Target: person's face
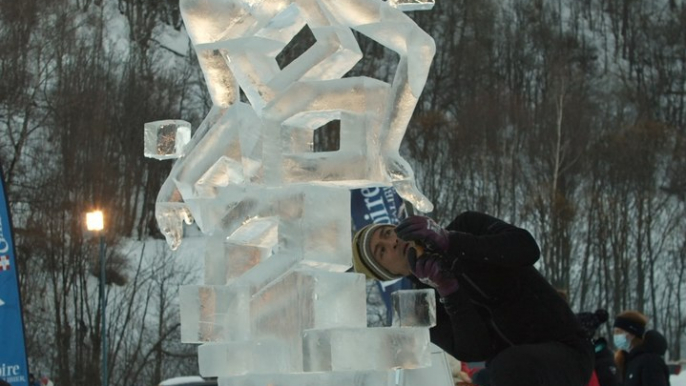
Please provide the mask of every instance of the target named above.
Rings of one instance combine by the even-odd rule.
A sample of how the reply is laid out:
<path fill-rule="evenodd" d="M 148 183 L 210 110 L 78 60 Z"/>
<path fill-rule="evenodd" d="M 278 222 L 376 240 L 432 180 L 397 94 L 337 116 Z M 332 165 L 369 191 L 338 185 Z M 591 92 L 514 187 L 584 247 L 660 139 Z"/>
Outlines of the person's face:
<path fill-rule="evenodd" d="M 626 335 L 628 341 L 633 344 L 633 340 L 635 336 L 627 331 L 620 328 L 614 327 L 613 330 L 613 335 Z"/>
<path fill-rule="evenodd" d="M 633 338 L 633 335 L 625 330 L 622 329 L 617 327 L 614 327 L 613 329 L 613 333 L 614 335 L 623 334 L 628 336 L 629 337 Z"/>
<path fill-rule="evenodd" d="M 400 239 L 396 235 L 394 226 L 389 225 L 378 228 L 372 233 L 370 243 L 372 254 L 375 261 L 391 273 L 404 276 L 410 275 L 411 273 L 407 257 L 407 253 L 411 244 Z"/>

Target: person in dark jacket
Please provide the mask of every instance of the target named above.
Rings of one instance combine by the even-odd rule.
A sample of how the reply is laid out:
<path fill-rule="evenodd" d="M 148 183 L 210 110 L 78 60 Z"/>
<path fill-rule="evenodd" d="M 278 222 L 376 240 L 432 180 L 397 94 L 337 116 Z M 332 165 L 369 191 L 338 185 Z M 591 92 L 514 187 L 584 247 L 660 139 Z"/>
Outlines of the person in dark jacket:
<path fill-rule="evenodd" d="M 666 339 L 656 330 L 645 331 L 648 320 L 646 316 L 637 311 L 629 310 L 621 313 L 615 318 L 613 339 L 616 348 L 615 359 L 622 378 L 622 386 L 670 386 L 669 370 L 663 358 L 667 348 Z"/>
<path fill-rule="evenodd" d="M 593 312 L 581 312 L 576 314 L 578 319 L 588 338 L 593 344 L 595 356 L 595 365 L 594 369 L 600 386 L 620 386 L 619 374 L 614 359 L 614 355 L 608 346 L 607 340 L 603 337 L 596 337 L 599 327 L 607 321 L 609 317 L 607 310 L 601 308 Z"/>
<path fill-rule="evenodd" d="M 353 239 L 353 264 L 356 271 L 380 280 L 388 280 L 403 276 L 413 276 L 417 280 L 436 289 L 440 298 L 440 304 L 437 308 L 437 324 L 431 331 L 431 341 L 461 361 L 485 361 L 490 385 L 495 386 L 537 385 L 542 386 L 585 386 L 590 379 L 593 367 L 593 350 L 573 312 L 556 291 L 532 265 L 540 258 L 540 249 L 529 232 L 488 215 L 475 212 L 461 213 L 445 230 L 428 217 L 413 215 L 396 226 L 374 224 L 361 229 Z"/>
<path fill-rule="evenodd" d="M 34 374 L 33 373 L 29 373 L 28 386 L 39 386 L 41 385 L 39 381 L 36 379 Z"/>

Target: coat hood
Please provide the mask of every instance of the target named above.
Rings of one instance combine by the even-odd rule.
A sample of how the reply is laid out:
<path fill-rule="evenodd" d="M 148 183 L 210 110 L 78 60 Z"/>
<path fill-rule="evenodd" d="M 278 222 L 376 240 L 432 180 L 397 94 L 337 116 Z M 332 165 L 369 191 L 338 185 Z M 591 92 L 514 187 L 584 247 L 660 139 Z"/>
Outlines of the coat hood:
<path fill-rule="evenodd" d="M 648 330 L 644 335 L 643 339 L 643 343 L 636 351 L 654 353 L 663 356 L 666 352 L 667 348 L 667 344 L 666 340 L 663 335 L 658 332 L 654 330 Z"/>

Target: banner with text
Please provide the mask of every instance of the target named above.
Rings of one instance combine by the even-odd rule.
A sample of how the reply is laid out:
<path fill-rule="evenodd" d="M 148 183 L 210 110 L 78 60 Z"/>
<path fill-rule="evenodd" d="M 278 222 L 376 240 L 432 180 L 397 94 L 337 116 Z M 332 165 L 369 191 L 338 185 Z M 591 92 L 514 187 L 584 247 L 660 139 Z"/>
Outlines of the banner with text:
<path fill-rule="evenodd" d="M 393 187 L 371 187 L 351 191 L 351 213 L 353 224 L 353 232 L 371 223 L 384 224 L 397 224 L 400 219 L 404 218 L 405 207 L 403 201 Z"/>
<path fill-rule="evenodd" d="M 5 188 L 4 176 L 0 168 L 0 312 L 0 378 L 5 380 L 13 386 L 28 386 L 28 373 L 22 312 L 14 247 L 12 235 L 11 218 Z"/>

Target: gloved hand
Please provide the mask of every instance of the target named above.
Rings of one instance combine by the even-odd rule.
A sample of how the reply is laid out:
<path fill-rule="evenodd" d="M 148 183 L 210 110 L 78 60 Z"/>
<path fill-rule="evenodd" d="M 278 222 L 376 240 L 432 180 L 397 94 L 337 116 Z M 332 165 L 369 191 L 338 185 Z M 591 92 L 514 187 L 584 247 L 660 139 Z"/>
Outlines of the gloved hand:
<path fill-rule="evenodd" d="M 395 230 L 397 236 L 403 240 L 419 242 L 430 251 L 436 252 L 442 254 L 448 253 L 449 245 L 449 233 L 438 225 L 435 221 L 428 217 L 422 216 L 410 216 L 399 224 Z"/>
<path fill-rule="evenodd" d="M 459 283 L 452 273 L 444 267 L 445 261 L 441 256 L 437 254 L 427 253 L 423 254 L 421 258 L 417 259 L 415 248 L 408 249 L 408 259 L 411 271 L 421 282 L 430 286 L 436 289 L 441 297 L 445 297 L 457 291 L 459 287 Z"/>

